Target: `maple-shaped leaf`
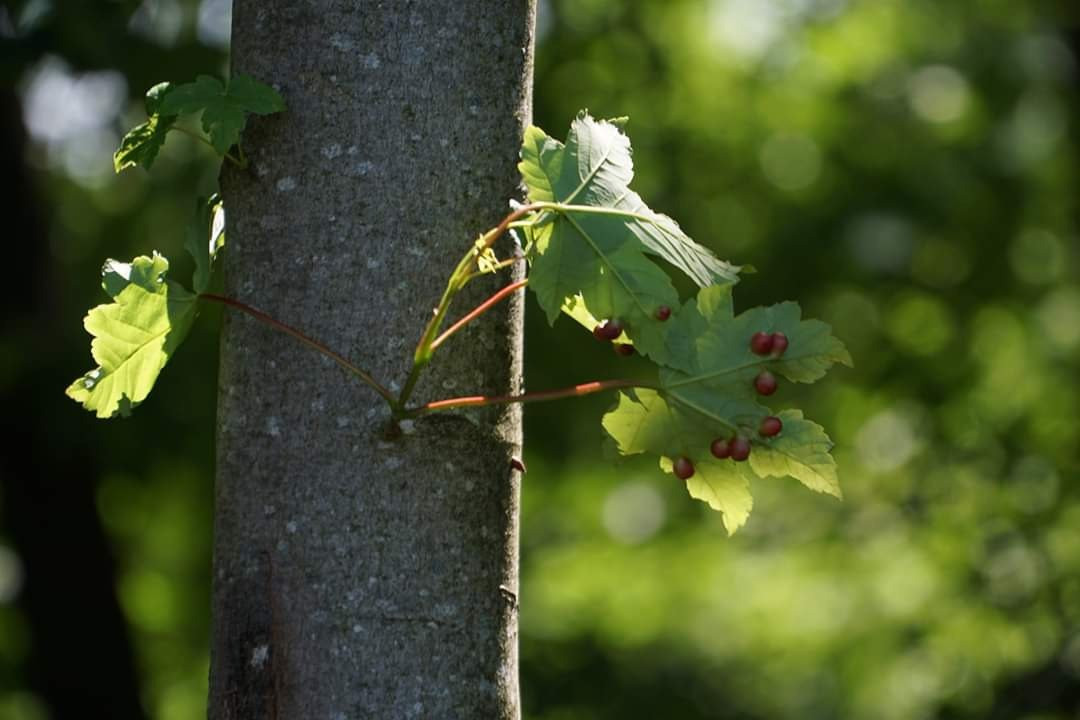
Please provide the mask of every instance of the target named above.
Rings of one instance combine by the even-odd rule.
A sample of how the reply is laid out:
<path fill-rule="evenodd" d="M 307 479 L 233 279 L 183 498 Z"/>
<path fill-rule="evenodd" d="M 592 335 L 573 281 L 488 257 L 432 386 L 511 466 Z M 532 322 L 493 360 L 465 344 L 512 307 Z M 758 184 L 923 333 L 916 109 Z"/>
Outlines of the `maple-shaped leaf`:
<path fill-rule="evenodd" d="M 238 74 L 232 77 L 227 88 L 218 78 L 204 75 L 198 76 L 195 82 L 173 86 L 163 99 L 160 108 L 162 114 L 202 113 L 201 124 L 215 150 L 222 155 L 238 142 L 249 113 L 265 115 L 284 110 L 284 101 L 274 89 L 247 76 Z"/>
<path fill-rule="evenodd" d="M 165 140 L 167 134 L 176 121 L 176 114 L 162 114 L 159 109 L 165 96 L 173 87 L 167 81 L 154 86 L 147 91 L 144 103 L 148 119 L 131 130 L 122 138 L 120 146 L 114 154 L 114 170 L 118 173 L 129 167 L 138 166 L 148 170 L 153 164 Z"/>
<path fill-rule="evenodd" d="M 616 124 L 582 114 L 573 122 L 565 145 L 532 126 L 526 132 L 519 169 L 529 189 L 530 201 L 560 204 L 560 208 L 529 228 L 530 283 L 550 322 L 565 311 L 590 330 L 599 322 L 616 317 L 627 329 L 625 336 L 616 342 L 632 342 L 639 351 L 658 362 L 665 362 L 667 351 L 663 337 L 666 332 L 655 316 L 659 306 L 675 307 L 678 298 L 666 273 L 646 255 L 662 258 L 703 286 L 718 282 L 733 282 L 739 269 L 716 258 L 710 251 L 688 238 L 673 220 L 653 212 L 629 187 L 633 174 L 629 140 Z"/>
<path fill-rule="evenodd" d="M 84 320 L 84 326 L 93 337 L 91 353 L 98 366 L 71 384 L 65 393 L 101 418 L 124 415 L 146 398 L 162 369 L 186 335 L 197 313 L 197 297 L 179 285 L 166 279 L 169 262 L 155 252 L 152 257 L 138 256 L 130 264 L 108 260 L 103 269 L 103 287 L 114 302 L 93 308 Z"/>
<path fill-rule="evenodd" d="M 728 460 L 717 460 L 709 455 L 709 445 L 723 430 L 718 430 L 692 409 L 669 401 L 657 390 L 637 388 L 619 394 L 616 407 L 603 417 L 603 427 L 614 440 L 619 452 L 625 455 L 648 453 L 660 455 L 660 468 L 670 474 L 673 466 L 672 458 L 680 456 L 691 459 L 695 468 L 695 474 L 685 481 L 691 496 L 704 501 L 723 514 L 723 522 L 730 535 L 745 522 L 753 505 L 748 482 L 754 475 L 746 465 Z"/>
<path fill-rule="evenodd" d="M 696 300 L 687 303 L 671 321 L 667 337 L 670 348 L 670 369 L 661 380 L 667 388 L 709 385 L 739 384 L 743 389 L 751 387 L 750 380 L 764 368 L 795 382 L 809 383 L 819 379 L 835 362 L 851 366 L 852 360 L 843 343 L 832 335 L 830 326 L 818 320 L 802 320 L 799 304 L 789 301 L 770 306 L 752 308 L 738 315 L 734 314 L 731 285 L 717 285 L 699 290 Z M 788 347 L 781 356 L 757 355 L 751 350 L 750 339 L 755 332 L 782 333 L 788 337 Z"/>
<path fill-rule="evenodd" d="M 833 363 L 851 364 L 850 355 L 824 322 L 802 319 L 797 303 L 752 309 L 736 316 L 733 311 L 730 285 L 706 287 L 673 318 L 667 339 L 672 367 L 661 368 L 658 386 L 621 392 L 616 406 L 604 416 L 602 424 L 622 454 L 652 453 L 661 457 L 661 467 L 670 471 L 672 458 L 685 457 L 694 464 L 695 472 L 686 482 L 691 494 L 724 513 L 725 525 L 731 533 L 742 524 L 750 508 L 749 483 L 753 477 L 791 476 L 814 490 L 840 496 L 835 463 L 829 452 L 832 445 L 824 430 L 794 409 L 778 413 L 783 429 L 777 436 L 764 437 L 757 432 L 762 419 L 773 414 L 757 394 L 752 380 L 765 368 L 792 381 L 811 382 L 821 377 Z M 714 439 L 728 440 L 739 434 L 753 443 L 748 464 L 714 458 L 709 449 Z M 781 357 L 755 355 L 750 348 L 750 337 L 757 331 L 786 333 L 790 344 Z"/>

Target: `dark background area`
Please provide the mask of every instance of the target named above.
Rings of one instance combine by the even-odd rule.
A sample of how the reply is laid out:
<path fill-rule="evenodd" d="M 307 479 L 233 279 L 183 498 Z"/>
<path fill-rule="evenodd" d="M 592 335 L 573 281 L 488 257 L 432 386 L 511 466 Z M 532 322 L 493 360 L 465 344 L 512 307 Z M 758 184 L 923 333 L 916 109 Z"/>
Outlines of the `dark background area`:
<path fill-rule="evenodd" d="M 658 718 L 980 718 L 1070 720 L 1080 717 L 1080 258 L 1077 239 L 1080 12 L 1075 3 L 1028 0 L 553 0 L 541 3 L 534 122 L 559 137 L 583 106 L 600 116 L 629 115 L 637 169 L 636 190 L 722 257 L 758 267 L 735 289 L 738 308 L 792 299 L 834 327 L 857 361 L 809 389 L 783 388 L 778 400 L 804 407 L 833 436 L 846 497 L 842 504 L 785 480 L 758 483 L 751 520 L 730 540 L 716 516 L 648 462 L 613 463 L 602 454 L 599 420 L 610 396 L 528 407 L 522 544 L 522 679 L 526 717 L 535 720 Z M 197 195 L 215 189 L 216 162 L 204 147 L 174 133 L 152 172 L 112 173 L 111 154 L 124 130 L 143 119 L 141 96 L 152 84 L 226 70 L 228 0 L 32 1 L 0 5 L 0 162 L 4 163 L 5 319 L 0 351 L 5 443 L 0 491 L 0 718 L 193 718 L 205 716 L 217 323 L 209 309 L 134 420 L 97 421 L 62 394 L 92 364 L 80 318 L 104 297 L 98 274 L 102 261 L 160 250 L 183 278 L 191 267 L 181 248 Z M 533 306 L 527 331 L 527 384 L 533 390 L 621 375 L 628 367 L 566 320 L 551 329 Z"/>

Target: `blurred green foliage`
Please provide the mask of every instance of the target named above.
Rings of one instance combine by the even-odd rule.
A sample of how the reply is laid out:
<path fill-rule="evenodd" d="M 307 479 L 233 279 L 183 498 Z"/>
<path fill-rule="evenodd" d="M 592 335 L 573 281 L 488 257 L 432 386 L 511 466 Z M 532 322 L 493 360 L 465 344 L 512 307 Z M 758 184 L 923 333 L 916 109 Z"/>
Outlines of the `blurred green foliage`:
<path fill-rule="evenodd" d="M 782 387 L 778 398 L 805 407 L 836 439 L 844 503 L 781 481 L 761 482 L 748 526 L 729 540 L 717 517 L 645 461 L 614 464 L 600 452 L 600 419 L 610 397 L 531 406 L 525 416 L 529 472 L 524 481 L 521 654 L 526 717 L 535 720 L 658 718 L 1076 718 L 1080 707 L 1080 283 L 1077 156 L 1080 22 L 1075 4 L 1017 0 L 551 0 L 540 4 L 535 123 L 557 131 L 583 106 L 600 116 L 630 115 L 637 167 L 636 189 L 722 257 L 759 268 L 735 290 L 738 309 L 792 298 L 834 327 L 857 361 L 818 387 Z M 46 362 L 27 351 L 43 328 L 18 326 L 3 334 L 0 356 L 5 391 L 30 384 L 42 399 L 36 411 L 56 440 L 97 454 L 96 475 L 97 503 L 118 563 L 117 592 L 134 634 L 145 707 L 156 720 L 196 718 L 205 702 L 215 349 L 214 323 L 200 323 L 137 422 L 99 423 L 61 395 L 88 360 L 79 317 L 102 297 L 94 279 L 101 260 L 159 250 L 179 260 L 193 195 L 213 188 L 214 158 L 183 138 L 171 139 L 152 172 L 112 176 L 110 155 L 122 130 L 139 121 L 140 96 L 152 83 L 223 71 L 222 32 L 208 2 L 103 3 L 97 12 L 42 2 L 18 3 L 1 24 L 34 40 L 4 57 L 4 74 L 18 84 L 30 130 L 51 266 L 33 270 L 50 289 L 55 350 Z M 552 332 L 534 305 L 527 321 L 527 383 L 535 389 L 621 375 L 627 366 L 564 320 Z M 16 605 L 19 558 L 0 535 L 0 717 L 46 717 L 24 684 L 22 666 L 30 641 Z M 58 92 L 94 107 L 60 122 L 48 101 Z M 142 38 L 128 56 L 114 50 L 119 37 Z M 152 465 L 139 450 L 161 435 Z M 581 361 L 571 368 L 561 361 L 569 346 Z"/>

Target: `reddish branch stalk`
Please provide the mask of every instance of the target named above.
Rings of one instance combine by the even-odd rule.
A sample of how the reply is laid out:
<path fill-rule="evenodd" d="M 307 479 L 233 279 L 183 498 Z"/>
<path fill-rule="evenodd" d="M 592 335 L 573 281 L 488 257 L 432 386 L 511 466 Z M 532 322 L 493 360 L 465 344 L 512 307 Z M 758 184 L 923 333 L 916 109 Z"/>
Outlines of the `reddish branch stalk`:
<path fill-rule="evenodd" d="M 565 388 L 512 395 L 490 396 L 467 396 L 435 401 L 408 410 L 405 414 L 414 416 L 431 412 L 462 407 L 473 407 L 503 404 L 535 402 L 582 396 L 611 389 L 638 387 L 655 387 L 649 383 L 626 379 L 612 379 L 614 380 L 596 381 Z"/>
<path fill-rule="evenodd" d="M 482 243 L 468 252 L 455 269 L 450 278 L 433 316 L 427 323 L 416 348 L 413 365 L 402 389 L 396 400 L 391 404 L 396 412 L 406 404 L 411 396 L 423 368 L 430 361 L 432 353 L 432 342 L 434 341 L 454 295 L 463 287 L 469 276 L 468 270 L 482 252 L 493 245 L 512 223 L 529 213 L 542 208 L 538 203 L 518 207 L 502 219 L 500 223 L 482 236 Z"/>
<path fill-rule="evenodd" d="M 433 352 L 447 339 L 466 324 L 485 312 L 515 291 L 525 286 L 529 280 L 525 279 L 504 287 L 475 308 L 446 330 L 430 344 L 430 348 Z"/>
<path fill-rule="evenodd" d="M 355 365 L 339 354 L 320 342 L 309 337 L 298 330 L 249 305 L 229 297 L 208 293 L 204 293 L 197 296 L 201 299 L 213 301 L 239 310 L 274 328 L 291 336 L 333 360 L 345 370 L 355 375 L 381 395 L 392 407 L 395 403 L 396 399 L 393 393 L 377 381 L 368 373 Z"/>
<path fill-rule="evenodd" d="M 615 379 L 585 383 L 566 388 L 511 395 L 489 396 L 466 396 L 435 401 L 403 411 L 399 417 L 413 417 L 432 412 L 462 407 L 474 407 L 505 404 L 535 402 L 582 396 L 606 390 L 635 387 L 655 387 L 649 383 L 626 379 Z M 345 370 L 355 375 L 379 393 L 393 408 L 397 407 L 397 400 L 391 391 L 377 381 L 368 373 L 322 343 L 306 335 L 300 331 L 247 304 L 229 297 L 210 293 L 199 294 L 199 299 L 215 302 L 237 309 L 273 328 L 289 335 L 333 360 Z M 476 308 L 443 334 L 435 343 L 440 342 L 466 323 L 526 284 L 524 280 L 507 286 Z"/>

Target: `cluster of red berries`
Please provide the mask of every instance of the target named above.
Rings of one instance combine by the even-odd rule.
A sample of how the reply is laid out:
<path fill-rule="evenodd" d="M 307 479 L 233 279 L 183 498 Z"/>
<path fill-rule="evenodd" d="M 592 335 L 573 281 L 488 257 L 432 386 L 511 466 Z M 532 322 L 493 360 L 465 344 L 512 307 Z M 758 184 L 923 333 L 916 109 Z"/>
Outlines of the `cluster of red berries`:
<path fill-rule="evenodd" d="M 739 434 L 729 438 L 717 438 L 710 444 L 710 451 L 713 456 L 719 459 L 730 459 L 737 462 L 741 462 L 747 460 L 751 452 L 751 444 L 749 438 L 744 435 Z M 782 431 L 782 421 L 776 416 L 767 416 L 759 423 L 758 434 L 767 438 L 777 436 Z M 674 474 L 681 479 L 685 480 L 693 476 L 695 472 L 693 462 L 685 456 L 680 456 L 674 461 L 673 468 Z"/>
<path fill-rule="evenodd" d="M 756 355 L 779 357 L 785 352 L 788 346 L 788 337 L 782 332 L 767 333 L 758 331 L 752 336 L 750 342 L 750 348 Z M 769 370 L 762 370 L 757 376 L 754 381 L 755 390 L 761 395 L 766 396 L 772 395 L 777 389 L 778 385 L 776 377 Z"/>
<path fill-rule="evenodd" d="M 747 460 L 751 452 L 750 439 L 741 433 L 730 438 L 717 438 L 711 443 L 710 451 L 713 456 L 719 459 L 729 459 L 739 462 Z M 750 338 L 750 347 L 753 353 L 763 356 L 781 357 L 788 347 L 788 337 L 782 332 L 769 333 L 758 331 Z M 778 384 L 775 376 L 769 370 L 763 370 L 755 377 L 754 384 L 757 393 L 766 396 L 772 395 L 777 389 Z M 761 420 L 757 431 L 761 437 L 770 438 L 779 434 L 782 430 L 783 425 L 781 420 L 774 416 L 767 416 Z M 692 461 L 683 455 L 674 460 L 673 468 L 674 474 L 681 479 L 688 479 L 694 475 L 695 469 Z"/>
<path fill-rule="evenodd" d="M 619 319 L 613 318 L 601 322 L 595 326 L 592 332 L 597 341 L 612 342 L 624 332 L 625 327 Z M 613 343 L 613 348 L 616 353 L 622 356 L 632 356 L 635 351 L 632 344 L 624 343 Z M 669 319 L 671 315 L 671 308 L 667 306 L 659 306 L 655 313 L 656 319 L 663 322 Z"/>
<path fill-rule="evenodd" d="M 767 333 L 760 331 L 751 336 L 750 347 L 753 353 L 764 356 L 769 355 L 776 357 L 782 356 L 788 346 L 788 337 L 782 332 Z"/>

